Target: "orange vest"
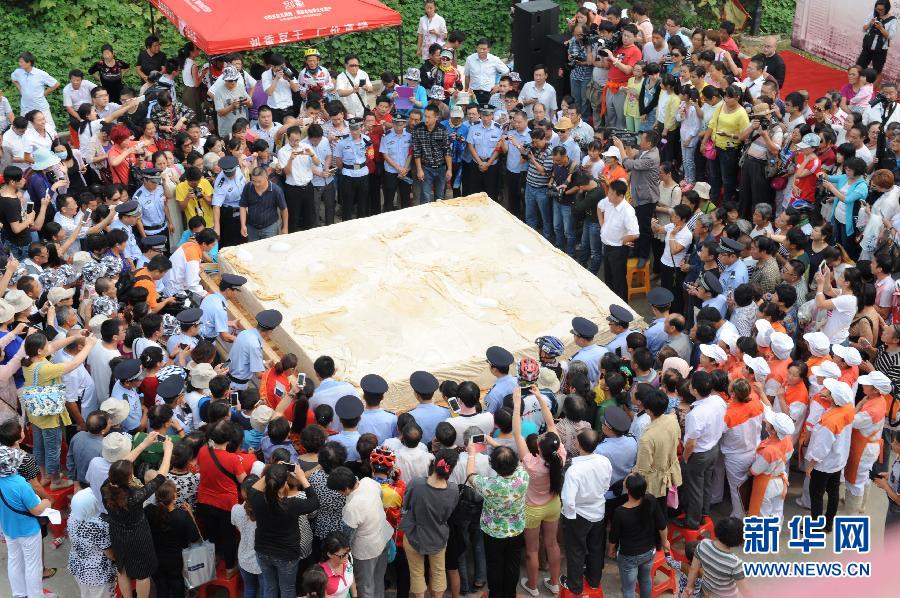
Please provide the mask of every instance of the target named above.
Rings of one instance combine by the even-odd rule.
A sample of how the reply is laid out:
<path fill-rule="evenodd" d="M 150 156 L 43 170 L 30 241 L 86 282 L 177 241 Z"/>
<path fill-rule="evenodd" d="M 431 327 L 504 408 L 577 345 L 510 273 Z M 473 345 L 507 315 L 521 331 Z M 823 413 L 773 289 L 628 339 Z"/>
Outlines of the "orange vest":
<path fill-rule="evenodd" d="M 779 360 L 775 359 L 769 362 L 770 368 L 770 373 L 766 380 L 774 380 L 782 386 L 784 386 L 786 380 L 788 368 L 792 361 L 791 359 Z"/>
<path fill-rule="evenodd" d="M 733 428 L 746 422 L 754 417 L 756 417 L 763 413 L 763 405 L 759 398 L 752 395 L 750 401 L 745 403 L 735 400 L 729 403 L 724 418 L 727 428 Z"/>
<path fill-rule="evenodd" d="M 840 376 L 839 380 L 847 383 L 851 388 L 855 384 L 859 377 L 859 370 L 858 366 L 845 366 Z"/>
<path fill-rule="evenodd" d="M 189 240 L 181 246 L 181 248 L 185 256 L 185 262 L 196 261 L 202 261 L 202 251 L 198 243 L 194 240 Z"/>
<path fill-rule="evenodd" d="M 757 449 L 757 454 L 763 457 L 767 462 L 772 463 L 777 460 L 786 461 L 787 456 L 793 448 L 792 438 L 789 434 L 785 439 L 768 438 L 760 443 Z M 766 474 L 754 475 L 752 486 L 750 500 L 747 513 L 750 516 L 759 516 L 767 485 L 776 477 Z M 788 484 L 787 476 L 782 474 L 782 478 L 785 483 L 785 492 Z"/>
<path fill-rule="evenodd" d="M 853 406 L 848 404 L 840 407 L 834 407 L 825 412 L 822 416 L 819 423 L 824 427 L 828 429 L 836 436 L 841 433 L 847 425 L 852 424 L 855 414 L 855 410 Z"/>
<path fill-rule="evenodd" d="M 805 384 L 802 381 L 792 385 L 785 387 L 784 401 L 785 405 L 789 406 L 795 402 L 802 402 L 807 405 L 809 404 L 809 392 Z"/>
<path fill-rule="evenodd" d="M 883 441 L 881 437 L 880 431 L 874 433 L 870 436 L 865 436 L 857 429 L 853 429 L 851 436 L 851 443 L 849 457 L 844 472 L 845 479 L 852 484 L 856 484 L 859 465 L 863 453 L 868 444 L 875 444 L 882 445 Z M 866 401 L 858 411 L 869 413 L 872 422 L 884 421 L 886 407 L 883 400 L 874 399 Z"/>

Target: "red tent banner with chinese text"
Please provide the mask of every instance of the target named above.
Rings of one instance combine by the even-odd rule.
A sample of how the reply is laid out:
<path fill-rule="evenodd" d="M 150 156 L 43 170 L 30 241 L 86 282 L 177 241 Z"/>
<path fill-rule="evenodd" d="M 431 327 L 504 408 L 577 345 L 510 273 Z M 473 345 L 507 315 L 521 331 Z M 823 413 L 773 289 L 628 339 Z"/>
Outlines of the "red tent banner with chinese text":
<path fill-rule="evenodd" d="M 324 37 L 400 25 L 402 20 L 400 14 L 375 0 L 149 0 L 178 30 L 181 35 L 194 43 L 208 55 L 257 49 Z"/>

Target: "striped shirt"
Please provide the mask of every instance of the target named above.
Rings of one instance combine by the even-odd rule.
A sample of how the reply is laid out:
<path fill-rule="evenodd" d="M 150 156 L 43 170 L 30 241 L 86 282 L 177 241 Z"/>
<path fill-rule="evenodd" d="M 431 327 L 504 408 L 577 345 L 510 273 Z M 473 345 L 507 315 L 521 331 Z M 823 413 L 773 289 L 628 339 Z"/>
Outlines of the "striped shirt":
<path fill-rule="evenodd" d="M 736 581 L 743 579 L 744 575 L 741 559 L 733 553 L 722 551 L 715 545 L 713 540 L 703 539 L 696 548 L 695 557 L 699 559 L 703 569 L 702 588 L 706 595 L 718 598 L 739 598 L 740 594 L 736 585 Z"/>
<path fill-rule="evenodd" d="M 886 375 L 892 383 L 895 390 L 900 389 L 900 351 L 889 353 L 881 345 L 878 349 L 872 363 L 875 369 Z"/>
<path fill-rule="evenodd" d="M 543 152 L 535 155 L 535 160 L 539 162 L 543 167 L 546 174 L 542 176 L 531 161 L 528 162 L 528 167 L 526 175 L 526 184 L 538 188 L 547 188 L 549 180 L 549 173 L 551 173 L 553 168 L 552 151 L 548 145 Z"/>

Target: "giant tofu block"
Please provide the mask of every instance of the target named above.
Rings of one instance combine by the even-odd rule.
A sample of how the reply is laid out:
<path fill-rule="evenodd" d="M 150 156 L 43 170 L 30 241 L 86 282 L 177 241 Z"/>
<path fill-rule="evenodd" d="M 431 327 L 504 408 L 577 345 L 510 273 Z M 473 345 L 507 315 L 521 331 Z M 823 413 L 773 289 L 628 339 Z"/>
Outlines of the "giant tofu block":
<path fill-rule="evenodd" d="M 404 409 L 416 405 L 407 380 L 414 370 L 429 370 L 440 380 L 474 380 L 485 390 L 495 381 L 485 361 L 485 349 L 500 344 L 516 355 L 537 357 L 534 340 L 541 335 L 557 335 L 567 346 L 567 356 L 576 350 L 570 330 L 571 318 L 579 315 L 593 319 L 600 327 L 599 343 L 611 339 L 605 320 L 611 303 L 625 304 L 606 285 L 483 193 L 459 199 L 437 202 L 220 250 L 220 270 L 246 276 L 250 280 L 240 295 L 240 302 L 251 315 L 263 309 L 278 309 L 285 315 L 283 324 L 272 337 L 280 352 L 295 352 L 302 370 L 312 375 L 312 363 L 320 354 L 333 356 L 338 368 L 337 378 L 356 384 L 366 373 L 378 373 L 390 383 L 386 407 Z"/>

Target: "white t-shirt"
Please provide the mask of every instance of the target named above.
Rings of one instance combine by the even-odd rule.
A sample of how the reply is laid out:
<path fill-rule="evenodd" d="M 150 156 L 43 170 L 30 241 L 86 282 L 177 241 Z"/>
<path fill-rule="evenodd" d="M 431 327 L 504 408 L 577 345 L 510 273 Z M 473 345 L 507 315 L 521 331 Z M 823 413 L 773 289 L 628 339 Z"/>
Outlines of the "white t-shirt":
<path fill-rule="evenodd" d="M 79 87 L 76 91 L 69 82 L 63 89 L 63 106 L 72 108 L 77 111 L 80 106 L 85 103 L 91 103 L 90 91 L 97 86 L 87 79 L 83 79 Z"/>
<path fill-rule="evenodd" d="M 839 344 L 846 340 L 849 335 L 849 326 L 857 310 L 857 300 L 855 296 L 851 295 L 843 295 L 830 299 L 834 305 L 834 309 L 827 311 L 828 318 L 822 330 L 822 332 L 828 336 L 830 342 L 834 344 Z"/>
<path fill-rule="evenodd" d="M 186 58 L 184 64 L 182 71 L 182 82 L 184 86 L 189 87 L 197 87 L 199 83 L 194 81 L 193 74 L 193 68 L 195 61 L 190 58 Z"/>
<path fill-rule="evenodd" d="M 864 161 L 867 167 L 871 165 L 874 159 L 872 152 L 867 146 L 863 145 L 860 148 L 855 150 L 855 157 L 860 158 Z"/>
<path fill-rule="evenodd" d="M 279 150 L 277 155 L 278 161 L 282 168 L 286 167 L 288 163 L 292 158 L 292 167 L 291 174 L 285 178 L 285 183 L 294 186 L 304 186 L 312 182 L 312 160 L 310 155 L 302 155 L 291 158 L 291 155 L 294 150 L 288 143 Z M 305 142 L 301 142 L 296 150 L 301 151 L 308 150 L 312 151 L 312 148 Z"/>
<path fill-rule="evenodd" d="M 590 167 L 590 173 L 592 178 L 599 180 L 602 175 L 603 170 L 604 166 L 604 161 L 601 159 L 591 165 L 591 160 L 590 156 L 585 156 L 582 160 L 581 168 L 586 168 Z"/>
<path fill-rule="evenodd" d="M 374 559 L 382 553 L 393 533 L 393 529 L 387 521 L 381 499 L 381 485 L 369 477 L 358 480 L 358 486 L 347 498 L 343 511 L 343 521 L 349 527 L 355 529 L 351 546 L 352 552 L 356 560 L 363 560 Z"/>
<path fill-rule="evenodd" d="M 428 49 L 432 43 L 437 43 L 443 46 L 445 42 L 447 33 L 447 28 L 446 23 L 443 17 L 436 13 L 430 20 L 427 15 L 422 15 L 419 21 L 417 34 L 422 35 L 422 40 L 423 54 L 427 55 Z M 430 33 L 430 30 L 435 30 L 437 34 Z"/>
<path fill-rule="evenodd" d="M 661 259 L 663 264 L 677 269 L 683 261 L 686 255 L 687 249 L 690 245 L 692 240 L 692 231 L 685 226 L 673 236 L 675 225 L 671 222 L 665 225 L 666 235 L 664 252 Z M 669 242 L 673 238 L 684 249 L 676 254 L 671 254 Z"/>
<path fill-rule="evenodd" d="M 338 98 L 345 108 L 351 117 L 362 118 L 368 103 L 368 94 L 365 88 L 366 83 L 371 81 L 367 73 L 361 69 L 359 69 L 355 78 L 351 80 L 349 72 L 342 72 L 336 77 L 335 88 L 337 92 L 346 91 L 350 90 L 351 92 L 345 96 L 338 94 Z M 352 92 L 353 84 L 359 85 L 359 92 Z"/>

